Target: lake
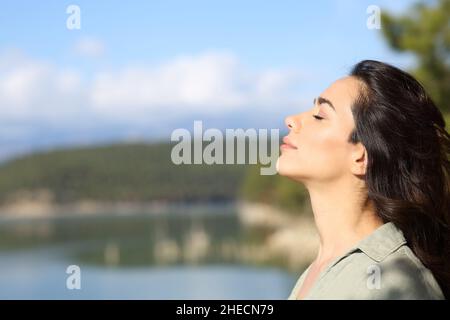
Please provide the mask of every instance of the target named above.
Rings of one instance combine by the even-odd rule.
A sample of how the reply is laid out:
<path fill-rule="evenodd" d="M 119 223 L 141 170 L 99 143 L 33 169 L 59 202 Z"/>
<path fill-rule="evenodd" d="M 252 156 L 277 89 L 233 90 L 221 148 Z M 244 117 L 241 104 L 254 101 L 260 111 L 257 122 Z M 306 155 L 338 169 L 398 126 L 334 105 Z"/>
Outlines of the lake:
<path fill-rule="evenodd" d="M 63 214 L 56 217 L 18 219 L 0 218 L 0 299 L 286 299 L 295 283 L 297 276 L 286 271 L 275 263 L 258 264 L 252 261 L 251 254 L 261 243 L 267 230 L 249 230 L 243 227 L 231 206 L 218 209 L 195 209 L 158 213 L 81 215 Z M 70 265 L 79 266 L 79 289 L 68 289 L 66 282 L 71 275 L 66 272 Z"/>

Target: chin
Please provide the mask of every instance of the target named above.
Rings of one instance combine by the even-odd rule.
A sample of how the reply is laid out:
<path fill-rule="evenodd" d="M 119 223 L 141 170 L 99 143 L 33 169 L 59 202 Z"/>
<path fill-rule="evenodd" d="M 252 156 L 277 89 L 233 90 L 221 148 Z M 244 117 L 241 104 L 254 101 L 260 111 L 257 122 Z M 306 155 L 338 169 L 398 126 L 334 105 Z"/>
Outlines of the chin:
<path fill-rule="evenodd" d="M 289 171 L 289 163 L 286 163 L 286 159 L 282 159 L 284 158 L 281 156 L 280 156 L 277 161 L 276 164 L 276 169 L 279 175 L 289 177 L 293 176 L 294 172 L 293 173 L 290 169 Z"/>
<path fill-rule="evenodd" d="M 290 161 L 288 161 L 281 156 L 280 156 L 277 161 L 276 165 L 277 173 L 281 176 L 288 178 L 297 182 L 302 183 L 307 179 L 305 175 L 299 172 L 298 167 L 299 166 L 295 164 Z"/>

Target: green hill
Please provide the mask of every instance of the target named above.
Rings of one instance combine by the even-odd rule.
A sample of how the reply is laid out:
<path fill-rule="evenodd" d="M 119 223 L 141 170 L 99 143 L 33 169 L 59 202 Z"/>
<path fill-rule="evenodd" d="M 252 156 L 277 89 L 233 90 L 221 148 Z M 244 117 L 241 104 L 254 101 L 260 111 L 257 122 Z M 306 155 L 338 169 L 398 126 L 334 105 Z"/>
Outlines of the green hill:
<path fill-rule="evenodd" d="M 53 197 L 53 201 L 58 204 L 71 203 L 83 200 L 107 202 L 145 202 L 154 200 L 175 202 L 228 201 L 239 199 L 266 203 L 295 211 L 309 207 L 308 195 L 304 187 L 278 175 L 262 176 L 258 165 L 174 165 L 170 158 L 172 145 L 168 143 L 147 144 L 138 143 L 134 144 L 116 144 L 105 146 L 85 147 L 37 153 L 25 156 L 0 164 L 0 206 L 13 199 L 21 199 L 23 192 L 30 194 L 43 190 L 49 191 Z M 450 123 L 450 114 L 446 114 L 447 127 Z"/>
<path fill-rule="evenodd" d="M 25 156 L 0 165 L 0 204 L 22 191 L 31 192 L 44 189 L 49 191 L 53 194 L 55 203 L 66 203 L 82 200 L 107 201 L 149 201 L 154 200 L 177 201 L 217 201 L 234 199 L 244 178 L 245 166 L 241 165 L 174 165 L 170 159 L 171 149 L 171 144 L 116 144 L 116 145 L 59 150 Z"/>

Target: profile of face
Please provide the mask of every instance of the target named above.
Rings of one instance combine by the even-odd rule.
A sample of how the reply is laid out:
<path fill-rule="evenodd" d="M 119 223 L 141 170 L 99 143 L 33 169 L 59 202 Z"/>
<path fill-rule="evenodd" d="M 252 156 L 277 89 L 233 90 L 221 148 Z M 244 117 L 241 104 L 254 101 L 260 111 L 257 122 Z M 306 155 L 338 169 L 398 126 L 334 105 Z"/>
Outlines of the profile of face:
<path fill-rule="evenodd" d="M 361 143 L 353 144 L 349 141 L 349 137 L 355 126 L 351 107 L 361 88 L 360 82 L 356 78 L 348 76 L 338 80 L 333 83 L 314 100 L 313 107 L 304 112 L 289 116 L 284 120 L 289 130 L 289 134 L 283 138 L 283 143 L 280 148 L 281 154 L 278 160 L 277 169 L 279 174 L 307 184 L 311 182 L 327 183 L 352 176 L 364 175 L 365 171 L 367 155 L 365 149 Z"/>

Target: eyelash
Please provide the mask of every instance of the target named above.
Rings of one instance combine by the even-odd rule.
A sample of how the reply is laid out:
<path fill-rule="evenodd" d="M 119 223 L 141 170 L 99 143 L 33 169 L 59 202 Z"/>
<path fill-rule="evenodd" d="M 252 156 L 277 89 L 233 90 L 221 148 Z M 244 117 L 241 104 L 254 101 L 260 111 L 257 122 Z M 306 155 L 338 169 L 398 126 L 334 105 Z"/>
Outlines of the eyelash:
<path fill-rule="evenodd" d="M 321 120 L 325 118 L 322 117 L 317 115 L 313 115 L 314 118 L 318 120 Z"/>

